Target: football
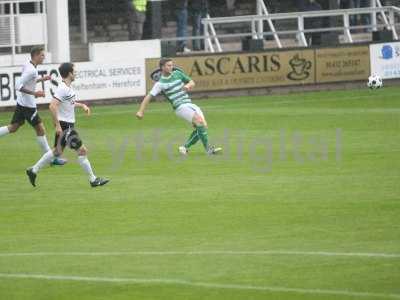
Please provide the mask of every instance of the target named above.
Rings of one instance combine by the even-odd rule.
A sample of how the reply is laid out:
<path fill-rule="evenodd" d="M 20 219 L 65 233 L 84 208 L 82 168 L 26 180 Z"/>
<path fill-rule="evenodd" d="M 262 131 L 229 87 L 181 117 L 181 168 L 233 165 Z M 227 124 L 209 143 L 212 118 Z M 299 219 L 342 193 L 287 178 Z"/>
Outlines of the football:
<path fill-rule="evenodd" d="M 369 75 L 367 86 L 371 89 L 378 89 L 382 87 L 383 87 L 383 82 L 380 76 L 376 75 L 371 75 L 370 77 Z"/>

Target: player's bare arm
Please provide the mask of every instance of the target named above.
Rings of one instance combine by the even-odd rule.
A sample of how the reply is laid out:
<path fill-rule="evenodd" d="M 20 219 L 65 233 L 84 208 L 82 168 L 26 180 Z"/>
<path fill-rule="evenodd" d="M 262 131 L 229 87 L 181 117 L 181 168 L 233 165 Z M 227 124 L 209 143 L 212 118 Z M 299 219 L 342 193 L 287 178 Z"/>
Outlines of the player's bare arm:
<path fill-rule="evenodd" d="M 75 107 L 77 107 L 82 108 L 85 112 L 87 116 L 90 116 L 91 115 L 91 111 L 89 107 L 88 105 L 87 107 L 87 105 L 83 103 L 75 102 Z"/>
<path fill-rule="evenodd" d="M 195 86 L 195 82 L 192 80 L 190 80 L 187 84 L 183 86 L 183 90 L 187 92 L 192 91 Z"/>
<path fill-rule="evenodd" d="M 18 90 L 21 92 L 27 94 L 32 95 L 36 98 L 41 97 L 45 97 L 45 92 L 43 91 L 32 91 L 27 89 L 23 87 L 22 87 Z"/>
<path fill-rule="evenodd" d="M 143 100 L 137 113 L 136 112 L 136 116 L 138 119 L 142 119 L 144 115 L 144 112 L 149 102 L 151 101 L 152 97 L 149 93 Z"/>
<path fill-rule="evenodd" d="M 58 117 L 58 111 L 60 103 L 58 99 L 53 98 L 53 99 L 50 104 L 49 107 L 52 117 L 53 121 L 53 123 L 56 129 L 56 133 L 61 135 L 62 134 L 62 130 Z"/>
<path fill-rule="evenodd" d="M 46 76 L 41 77 L 36 80 L 37 83 L 46 81 L 51 80 L 51 76 L 50 75 L 46 75 Z"/>

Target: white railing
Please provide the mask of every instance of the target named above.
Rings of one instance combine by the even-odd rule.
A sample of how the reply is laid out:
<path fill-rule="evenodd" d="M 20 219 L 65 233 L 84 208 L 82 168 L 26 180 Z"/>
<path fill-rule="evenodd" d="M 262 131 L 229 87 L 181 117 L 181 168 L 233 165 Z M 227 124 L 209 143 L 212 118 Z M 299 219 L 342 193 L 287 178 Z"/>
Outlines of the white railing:
<path fill-rule="evenodd" d="M 22 46 L 44 45 L 46 52 L 48 43 L 47 38 L 47 25 L 46 4 L 46 0 L 0 0 L 0 55 L 11 55 L 11 64 L 14 65 L 16 55 L 21 52 Z M 22 13 L 20 10 L 20 3 L 34 3 L 34 13 Z"/>
<path fill-rule="evenodd" d="M 278 48 L 282 48 L 282 45 L 279 37 L 276 31 L 275 26 L 271 19 L 268 19 L 267 21 L 270 29 Z M 257 0 L 257 15 L 263 15 L 268 16 L 269 14 L 268 10 L 263 0 Z M 258 24 L 258 38 L 261 39 L 263 38 L 264 26 L 264 25 L 263 21 L 259 21 Z"/>
<path fill-rule="evenodd" d="M 298 46 L 308 47 L 305 33 L 322 32 L 342 32 L 346 38 L 346 42 L 353 43 L 353 39 L 351 29 L 367 29 L 371 30 L 384 29 L 391 30 L 393 35 L 393 40 L 398 40 L 398 35 L 396 29 L 395 17 L 400 15 L 400 8 L 393 6 L 382 7 L 379 0 L 376 7 L 349 9 L 344 9 L 317 11 L 269 14 L 265 7 L 259 6 L 258 15 L 253 15 L 215 18 L 206 18 L 202 20 L 205 30 L 205 44 L 209 52 L 215 52 L 214 44 L 221 44 L 219 39 L 223 38 L 251 36 L 256 39 L 262 39 L 266 36 L 273 36 L 278 48 L 282 47 L 279 35 L 297 34 Z M 304 28 L 305 19 L 318 18 L 323 18 L 325 17 L 337 17 L 341 18 L 343 22 L 343 26 L 329 27 L 323 27 L 308 29 Z M 222 34 L 218 35 L 215 28 L 219 25 L 224 24 L 231 24 L 233 23 L 242 23 L 244 28 L 250 27 L 251 31 L 238 34 Z M 368 14 L 372 16 L 380 15 L 381 18 L 372 18 L 372 24 L 355 26 L 350 26 L 350 16 Z M 280 20 L 294 20 L 297 24 L 297 30 L 277 31 L 273 23 Z M 263 23 L 268 22 L 271 31 L 267 32 L 263 31 Z M 216 50 L 222 52 L 221 45 Z"/>
<path fill-rule="evenodd" d="M 208 49 L 214 49 L 213 41 L 215 44 L 218 52 L 222 52 L 222 48 L 220 44 L 219 40 L 217 37 L 215 29 L 213 24 L 210 24 L 209 27 L 209 31 L 205 31 L 205 36 L 206 34 L 205 40 L 207 44 L 206 44 Z M 207 36 L 210 32 L 213 37 L 214 38 L 207 37 Z M 210 15 L 208 13 L 206 17 L 207 19 L 211 19 Z"/>

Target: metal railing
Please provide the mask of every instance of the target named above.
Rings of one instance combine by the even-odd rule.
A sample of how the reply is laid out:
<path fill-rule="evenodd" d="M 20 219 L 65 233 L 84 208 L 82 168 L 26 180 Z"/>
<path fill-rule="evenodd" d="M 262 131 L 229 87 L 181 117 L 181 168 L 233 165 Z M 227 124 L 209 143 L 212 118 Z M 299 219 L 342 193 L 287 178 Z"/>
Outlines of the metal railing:
<path fill-rule="evenodd" d="M 0 48 L 1 52 L 0 55 L 11 55 L 11 64 L 14 64 L 17 53 L 20 53 L 23 46 L 44 45 L 46 52 L 48 43 L 47 38 L 47 25 L 46 4 L 46 0 L 0 0 Z M 23 3 L 34 3 L 34 12 L 27 13 L 21 12 L 20 5 Z M 32 24 L 39 26 L 32 28 Z"/>
<path fill-rule="evenodd" d="M 267 21 L 272 34 L 275 41 L 278 47 L 278 48 L 282 48 L 282 45 L 278 35 L 276 31 L 275 26 L 271 19 L 268 19 Z M 269 14 L 268 10 L 263 0 L 257 0 L 257 14 L 259 15 L 263 15 L 268 16 Z M 258 23 L 258 31 L 259 35 L 258 38 L 263 38 L 262 32 L 263 34 L 264 30 L 264 24 L 261 20 Z"/>
<path fill-rule="evenodd" d="M 231 37 L 241 37 L 250 36 L 254 39 L 262 39 L 266 36 L 273 36 L 278 48 L 282 48 L 282 44 L 280 40 L 280 35 L 296 34 L 297 38 L 298 46 L 307 47 L 308 45 L 305 34 L 319 32 L 343 32 L 347 42 L 354 43 L 351 30 L 354 29 L 364 29 L 375 30 L 385 28 L 392 31 L 394 41 L 398 39 L 395 17 L 400 15 L 400 8 L 392 6 L 379 7 L 380 1 L 378 0 L 378 7 L 316 11 L 269 14 L 265 6 L 259 5 L 258 14 L 254 15 L 214 18 L 204 18 L 202 21 L 204 25 L 205 35 L 204 34 L 205 44 L 208 51 L 213 52 L 217 51 L 223 52 L 219 39 Z M 338 17 L 342 19 L 343 26 L 327 27 L 322 27 L 310 29 L 304 29 L 305 20 L 314 18 L 325 18 L 327 17 Z M 215 28 L 219 25 L 235 23 L 241 23 L 252 31 L 236 34 L 228 34 L 218 35 Z M 371 24 L 355 26 L 350 26 L 350 16 L 364 15 L 367 14 L 373 16 Z M 273 23 L 280 20 L 294 20 L 297 24 L 297 29 L 293 30 L 277 31 Z M 264 22 L 268 23 L 270 31 L 264 33 L 263 26 Z M 377 13 L 382 18 L 376 18 Z M 217 42 L 219 46 L 216 48 Z"/>

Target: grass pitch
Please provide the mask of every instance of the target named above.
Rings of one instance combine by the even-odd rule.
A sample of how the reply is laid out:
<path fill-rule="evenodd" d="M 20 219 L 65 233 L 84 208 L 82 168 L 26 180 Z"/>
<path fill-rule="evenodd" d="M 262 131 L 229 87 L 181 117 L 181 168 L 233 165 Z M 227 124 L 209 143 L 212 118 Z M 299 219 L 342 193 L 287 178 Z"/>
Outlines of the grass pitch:
<path fill-rule="evenodd" d="M 167 103 L 152 103 L 142 122 L 133 118 L 138 105 L 93 107 L 93 116 L 88 118 L 79 112 L 77 126 L 83 140 L 89 149 L 89 158 L 97 175 L 111 178 L 110 185 L 92 190 L 72 151 L 66 152 L 69 165 L 44 169 L 39 174 L 36 189 L 30 185 L 24 171 L 41 156 L 32 129 L 26 124 L 18 133 L 0 139 L 0 300 L 52 299 L 346 299 L 400 299 L 400 139 L 400 88 L 386 88 L 378 91 L 360 90 L 311 93 L 284 96 L 250 97 L 196 101 L 208 118 L 210 141 L 224 147 L 224 155 L 213 157 L 206 156 L 199 142 L 185 158 L 180 157 L 176 149 L 190 135 L 191 127 L 176 117 Z M 50 142 L 54 133 L 49 112 L 42 111 Z M 11 120 L 12 112 L 0 113 L 0 125 Z"/>

